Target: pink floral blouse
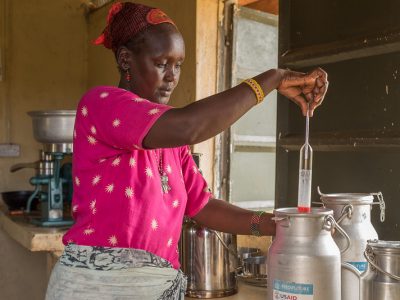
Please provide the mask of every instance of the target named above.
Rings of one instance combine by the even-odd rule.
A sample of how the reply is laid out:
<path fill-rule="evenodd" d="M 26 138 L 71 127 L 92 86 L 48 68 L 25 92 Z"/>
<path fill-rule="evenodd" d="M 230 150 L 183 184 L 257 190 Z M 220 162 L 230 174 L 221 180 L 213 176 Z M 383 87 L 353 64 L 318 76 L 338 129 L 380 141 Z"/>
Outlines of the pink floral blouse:
<path fill-rule="evenodd" d="M 179 268 L 179 255 L 177 245 L 180 237 L 183 215 L 194 216 L 205 206 L 211 196 L 206 182 L 200 173 L 193 160 L 188 146 L 150 150 L 142 149 L 142 142 L 151 127 L 159 117 L 172 107 L 151 102 L 123 89 L 107 86 L 101 86 L 92 89 L 84 95 L 78 106 L 75 124 L 74 137 L 73 172 L 74 190 L 72 209 L 75 223 L 63 237 L 64 244 L 73 243 L 80 245 L 144 249 L 170 261 L 175 268 Z M 167 177 L 169 190 L 163 193 L 161 181 L 163 173 Z"/>

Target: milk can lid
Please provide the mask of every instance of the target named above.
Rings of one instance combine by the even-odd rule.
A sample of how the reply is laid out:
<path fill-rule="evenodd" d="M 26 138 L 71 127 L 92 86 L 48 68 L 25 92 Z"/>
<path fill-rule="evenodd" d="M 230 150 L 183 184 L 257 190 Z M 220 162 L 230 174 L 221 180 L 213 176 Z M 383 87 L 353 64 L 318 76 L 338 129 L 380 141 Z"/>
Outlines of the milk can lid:
<path fill-rule="evenodd" d="M 316 207 L 312 207 L 310 212 L 299 212 L 297 208 L 295 207 L 290 207 L 288 208 L 279 208 L 274 210 L 273 213 L 277 216 L 284 216 L 305 217 L 319 217 L 327 215 L 331 215 L 333 214 L 333 210 L 326 208 Z"/>
<path fill-rule="evenodd" d="M 366 193 L 336 193 L 334 194 L 327 194 L 321 195 L 321 201 L 325 203 L 346 204 L 350 203 L 351 204 L 367 204 L 372 203 L 374 199 L 373 195 Z"/>
<path fill-rule="evenodd" d="M 368 243 L 368 245 L 372 246 L 373 248 L 377 248 L 389 250 L 391 249 L 400 250 L 400 241 L 393 241 L 375 240 L 369 240 Z"/>
<path fill-rule="evenodd" d="M 326 204 L 369 204 L 373 202 L 374 198 L 373 194 L 369 193 L 336 193 L 328 194 L 322 193 L 319 187 L 318 188 L 318 192 L 320 196 L 321 201 Z"/>

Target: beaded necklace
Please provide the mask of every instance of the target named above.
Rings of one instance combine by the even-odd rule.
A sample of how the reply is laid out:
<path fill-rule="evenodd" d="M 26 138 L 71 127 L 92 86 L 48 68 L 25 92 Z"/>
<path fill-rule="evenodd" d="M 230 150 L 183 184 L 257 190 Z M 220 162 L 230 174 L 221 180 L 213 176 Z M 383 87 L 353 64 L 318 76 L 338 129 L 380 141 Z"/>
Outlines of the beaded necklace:
<path fill-rule="evenodd" d="M 163 153 L 162 149 L 155 149 L 154 151 L 156 159 L 158 163 L 158 171 L 160 176 L 162 191 L 164 193 L 168 193 L 171 188 L 168 183 L 169 180 L 167 174 L 163 168 Z"/>

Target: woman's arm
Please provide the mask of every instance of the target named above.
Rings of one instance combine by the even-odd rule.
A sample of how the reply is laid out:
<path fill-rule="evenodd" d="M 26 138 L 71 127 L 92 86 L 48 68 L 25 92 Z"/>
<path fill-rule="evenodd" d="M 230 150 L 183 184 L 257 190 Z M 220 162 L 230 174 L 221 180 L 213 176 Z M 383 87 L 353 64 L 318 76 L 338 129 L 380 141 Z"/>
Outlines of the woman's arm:
<path fill-rule="evenodd" d="M 196 222 L 206 227 L 220 231 L 230 233 L 248 235 L 252 234 L 250 227 L 251 221 L 254 211 L 243 209 L 233 205 L 223 200 L 211 199 L 201 211 L 195 216 L 193 218 Z M 272 219 L 273 215 L 268 213 L 261 215 L 260 230 L 261 235 L 275 235 L 275 223 Z"/>
<path fill-rule="evenodd" d="M 182 108 L 172 109 L 163 114 L 155 123 L 148 133 L 143 142 L 144 148 L 159 148 L 174 147 L 199 143 L 210 138 L 227 129 L 256 104 L 256 96 L 250 87 L 243 83 L 235 87 L 190 104 Z M 301 73 L 285 70 L 273 69 L 259 75 L 254 78 L 260 85 L 266 95 L 276 88 L 282 94 L 298 104 L 301 108 L 304 115 L 307 109 L 307 102 L 312 102 L 310 110 L 314 110 L 322 101 L 326 91 L 327 83 L 327 77 L 325 72 L 321 69 L 317 69 L 308 74 Z"/>

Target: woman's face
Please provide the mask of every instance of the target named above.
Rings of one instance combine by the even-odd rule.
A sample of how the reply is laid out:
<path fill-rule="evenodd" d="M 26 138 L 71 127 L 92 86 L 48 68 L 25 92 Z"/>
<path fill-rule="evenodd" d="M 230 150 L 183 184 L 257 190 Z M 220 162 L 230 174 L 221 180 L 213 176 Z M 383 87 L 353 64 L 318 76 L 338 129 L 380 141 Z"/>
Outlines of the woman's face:
<path fill-rule="evenodd" d="M 169 24 L 162 24 L 151 28 L 144 34 L 142 43 L 139 50 L 134 52 L 131 50 L 132 58 L 129 63 L 131 78 L 130 87 L 131 91 L 137 94 L 141 97 L 157 103 L 167 104 L 173 91 L 178 83 L 180 76 L 181 66 L 185 58 L 185 47 L 183 39 L 181 35 L 176 28 Z"/>

